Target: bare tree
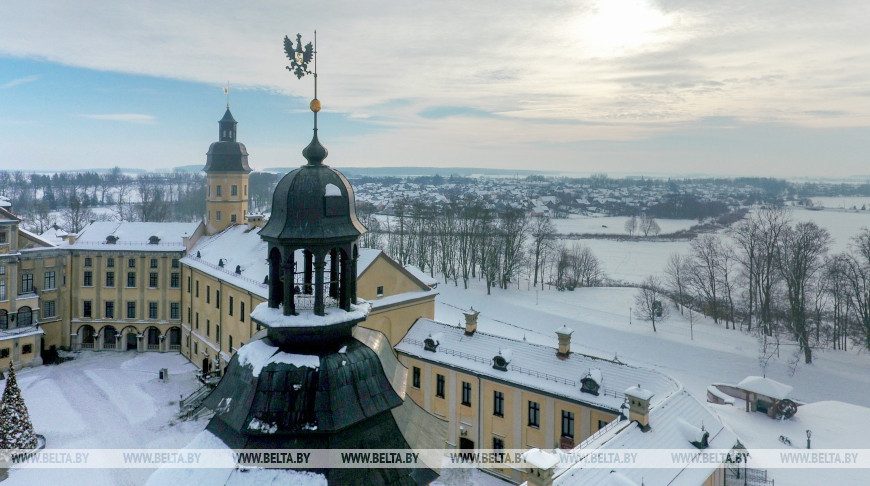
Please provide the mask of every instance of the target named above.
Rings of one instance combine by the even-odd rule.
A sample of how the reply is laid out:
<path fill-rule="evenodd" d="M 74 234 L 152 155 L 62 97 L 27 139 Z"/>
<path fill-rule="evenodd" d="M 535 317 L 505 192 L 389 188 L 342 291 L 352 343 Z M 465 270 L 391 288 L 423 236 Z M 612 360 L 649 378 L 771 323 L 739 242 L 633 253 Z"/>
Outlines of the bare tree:
<path fill-rule="evenodd" d="M 651 235 L 655 236 L 659 234 L 661 230 L 659 225 L 654 218 L 645 213 L 642 213 L 639 219 L 638 229 L 642 232 L 644 237 L 647 237 Z"/>
<path fill-rule="evenodd" d="M 688 260 L 676 251 L 671 254 L 664 270 L 666 286 L 674 298 L 675 303 L 682 314 L 688 298 L 687 290 L 690 270 Z"/>
<path fill-rule="evenodd" d="M 670 309 L 664 302 L 665 297 L 661 290 L 661 283 L 657 277 L 652 276 L 645 278 L 635 295 L 634 302 L 635 306 L 634 313 L 639 319 L 651 321 L 654 332 L 657 332 L 656 327 L 656 321 L 661 321 L 667 319 L 670 314 Z"/>
<path fill-rule="evenodd" d="M 533 286 L 537 285 L 541 264 L 545 254 L 552 246 L 556 233 L 556 229 L 548 217 L 538 216 L 532 218 L 530 231 L 531 239 L 531 255 L 534 263 L 533 268 Z M 541 280 L 543 283 L 543 275 L 541 275 Z"/>
<path fill-rule="evenodd" d="M 624 227 L 626 232 L 628 233 L 631 238 L 638 229 L 638 220 L 636 216 L 632 215 L 626 222 Z"/>
<path fill-rule="evenodd" d="M 69 203 L 67 207 L 62 210 L 61 215 L 66 224 L 66 230 L 72 233 L 77 233 L 88 224 L 93 217 L 93 213 L 88 205 L 80 198 L 78 194 L 74 192 L 69 197 Z"/>
<path fill-rule="evenodd" d="M 722 254 L 720 237 L 712 235 L 704 235 L 692 241 L 691 246 L 691 262 L 689 276 L 691 284 L 696 293 L 703 296 L 706 303 L 707 312 L 713 319 L 718 324 L 721 316 L 720 307 L 721 292 L 720 285 L 721 281 L 720 277 L 722 264 Z"/>
<path fill-rule="evenodd" d="M 849 254 L 846 260 L 845 276 L 848 287 L 848 294 L 851 307 L 856 323 L 856 333 L 864 342 L 864 346 L 870 350 L 870 229 L 864 228 L 852 241 Z"/>
<path fill-rule="evenodd" d="M 808 309 L 807 300 L 811 286 L 823 265 L 823 256 L 827 252 L 831 238 L 827 230 L 821 228 L 813 222 L 800 222 L 793 227 L 789 226 L 781 235 L 776 258 L 779 271 L 786 285 L 788 302 L 788 327 L 804 356 L 805 363 L 812 363 L 812 349 L 807 314 Z"/>

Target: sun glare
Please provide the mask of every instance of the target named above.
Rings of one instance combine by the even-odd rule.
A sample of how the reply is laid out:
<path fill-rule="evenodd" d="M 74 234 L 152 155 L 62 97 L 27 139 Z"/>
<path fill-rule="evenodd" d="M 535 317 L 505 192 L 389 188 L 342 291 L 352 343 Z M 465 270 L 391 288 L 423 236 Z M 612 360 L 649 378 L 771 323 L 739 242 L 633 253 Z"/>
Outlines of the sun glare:
<path fill-rule="evenodd" d="M 636 49 L 665 40 L 662 31 L 673 23 L 673 18 L 663 13 L 647 0 L 597 0 L 590 11 L 579 20 L 578 33 L 590 55 L 599 56 L 609 56 L 618 55 L 624 51 Z"/>

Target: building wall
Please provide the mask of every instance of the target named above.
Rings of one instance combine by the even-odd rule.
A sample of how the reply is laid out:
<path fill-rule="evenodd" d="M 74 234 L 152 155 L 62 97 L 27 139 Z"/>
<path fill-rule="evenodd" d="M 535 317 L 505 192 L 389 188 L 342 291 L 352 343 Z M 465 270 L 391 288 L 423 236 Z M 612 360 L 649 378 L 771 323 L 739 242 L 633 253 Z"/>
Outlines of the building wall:
<path fill-rule="evenodd" d="M 214 234 L 221 231 L 231 225 L 244 223 L 244 217 L 248 210 L 248 174 L 235 172 L 229 173 L 216 172 L 207 174 L 207 192 L 205 221 L 208 234 Z M 232 186 L 237 187 L 237 195 L 232 195 Z M 220 186 L 220 195 L 218 195 L 218 186 Z M 220 219 L 217 218 L 220 211 Z M 235 215 L 235 221 L 232 220 Z"/>
<path fill-rule="evenodd" d="M 447 420 L 449 424 L 445 447 L 460 447 L 462 437 L 473 442 L 476 449 L 493 449 L 495 439 L 502 439 L 505 449 L 528 449 L 534 447 L 545 449 L 559 448 L 561 444 L 562 410 L 574 413 L 574 446 L 599 430 L 599 421 L 610 424 L 619 414 L 598 409 L 561 397 L 499 381 L 459 369 L 409 356 L 399 352 L 399 361 L 409 369 L 407 395 L 424 409 Z M 539 425 L 535 426 L 529 424 L 529 401 L 539 404 Z M 508 468 L 494 471 L 518 482 L 522 481 L 522 471 Z M 462 400 L 463 381 L 471 385 L 471 405 L 463 405 Z M 503 396 L 502 417 L 494 414 L 495 392 L 501 392 Z M 438 374 L 445 378 L 445 393 L 443 398 L 437 396 Z M 414 368 L 420 369 L 420 387 L 414 387 Z"/>
<path fill-rule="evenodd" d="M 407 292 L 414 292 L 429 289 L 425 285 L 415 279 L 397 263 L 382 253 L 358 276 L 357 292 L 359 297 L 368 300 L 375 300 L 383 296 L 389 296 Z M 382 287 L 383 291 L 379 296 L 378 287 Z"/>

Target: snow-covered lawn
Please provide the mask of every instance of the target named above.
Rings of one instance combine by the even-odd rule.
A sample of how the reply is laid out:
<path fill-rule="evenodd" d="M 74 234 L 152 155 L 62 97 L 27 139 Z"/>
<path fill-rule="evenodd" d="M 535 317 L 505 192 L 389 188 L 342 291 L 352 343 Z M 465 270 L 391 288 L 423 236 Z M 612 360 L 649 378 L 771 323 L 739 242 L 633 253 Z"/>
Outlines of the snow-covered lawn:
<path fill-rule="evenodd" d="M 844 251 L 852 238 L 864 227 L 870 227 L 870 212 L 865 212 L 859 213 L 834 210 L 813 211 L 799 208 L 795 208 L 792 212 L 792 219 L 796 222 L 812 221 L 829 231 L 833 239 L 831 251 L 836 252 Z"/>
<path fill-rule="evenodd" d="M 195 367 L 178 353 L 95 352 L 85 351 L 75 355 L 75 359 L 55 366 L 44 366 L 19 370 L 17 377 L 36 432 L 46 437 L 46 449 L 139 448 L 182 448 L 205 427 L 205 422 L 179 422 L 175 420 L 179 397 L 193 392 L 198 385 L 194 375 Z M 64 484 L 73 485 L 143 485 L 153 470 L 147 469 L 13 469 L 4 485 Z M 169 369 L 170 379 L 166 383 L 158 381 L 158 373 L 161 368 Z"/>
<path fill-rule="evenodd" d="M 818 207 L 841 209 L 850 209 L 854 207 L 860 210 L 865 205 L 870 209 L 870 197 L 852 196 L 842 196 L 840 197 L 812 197 L 811 199 L 814 205 Z"/>

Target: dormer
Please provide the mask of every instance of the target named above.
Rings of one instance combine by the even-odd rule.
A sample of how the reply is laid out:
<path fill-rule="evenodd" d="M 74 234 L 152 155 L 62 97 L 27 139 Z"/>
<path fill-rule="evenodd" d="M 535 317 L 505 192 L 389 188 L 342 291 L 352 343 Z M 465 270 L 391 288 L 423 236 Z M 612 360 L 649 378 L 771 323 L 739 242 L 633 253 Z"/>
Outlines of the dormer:
<path fill-rule="evenodd" d="M 581 380 L 581 392 L 591 394 L 597 396 L 599 395 L 599 390 L 603 380 L 602 372 L 598 369 L 591 369 Z"/>
<path fill-rule="evenodd" d="M 114 235 L 108 235 L 106 238 L 106 244 L 116 244 L 119 239 L 120 238 Z"/>
<path fill-rule="evenodd" d="M 159 244 L 160 240 L 159 236 L 153 235 L 149 237 L 149 244 L 150 244 L 154 245 Z"/>
<path fill-rule="evenodd" d="M 709 445 L 709 432 L 705 430 L 703 423 L 700 428 L 699 428 L 691 424 L 680 418 L 678 420 L 678 427 L 685 439 L 695 447 L 700 450 L 706 449 Z"/>
<path fill-rule="evenodd" d="M 504 349 L 500 349 L 498 354 L 493 358 L 493 363 L 492 367 L 497 370 L 503 371 L 507 371 L 512 358 L 512 351 L 506 348 Z"/>
<path fill-rule="evenodd" d="M 424 341 L 424 350 L 434 352 L 436 352 L 438 347 L 440 343 L 440 339 L 442 336 L 439 332 L 434 335 L 430 334 Z"/>

